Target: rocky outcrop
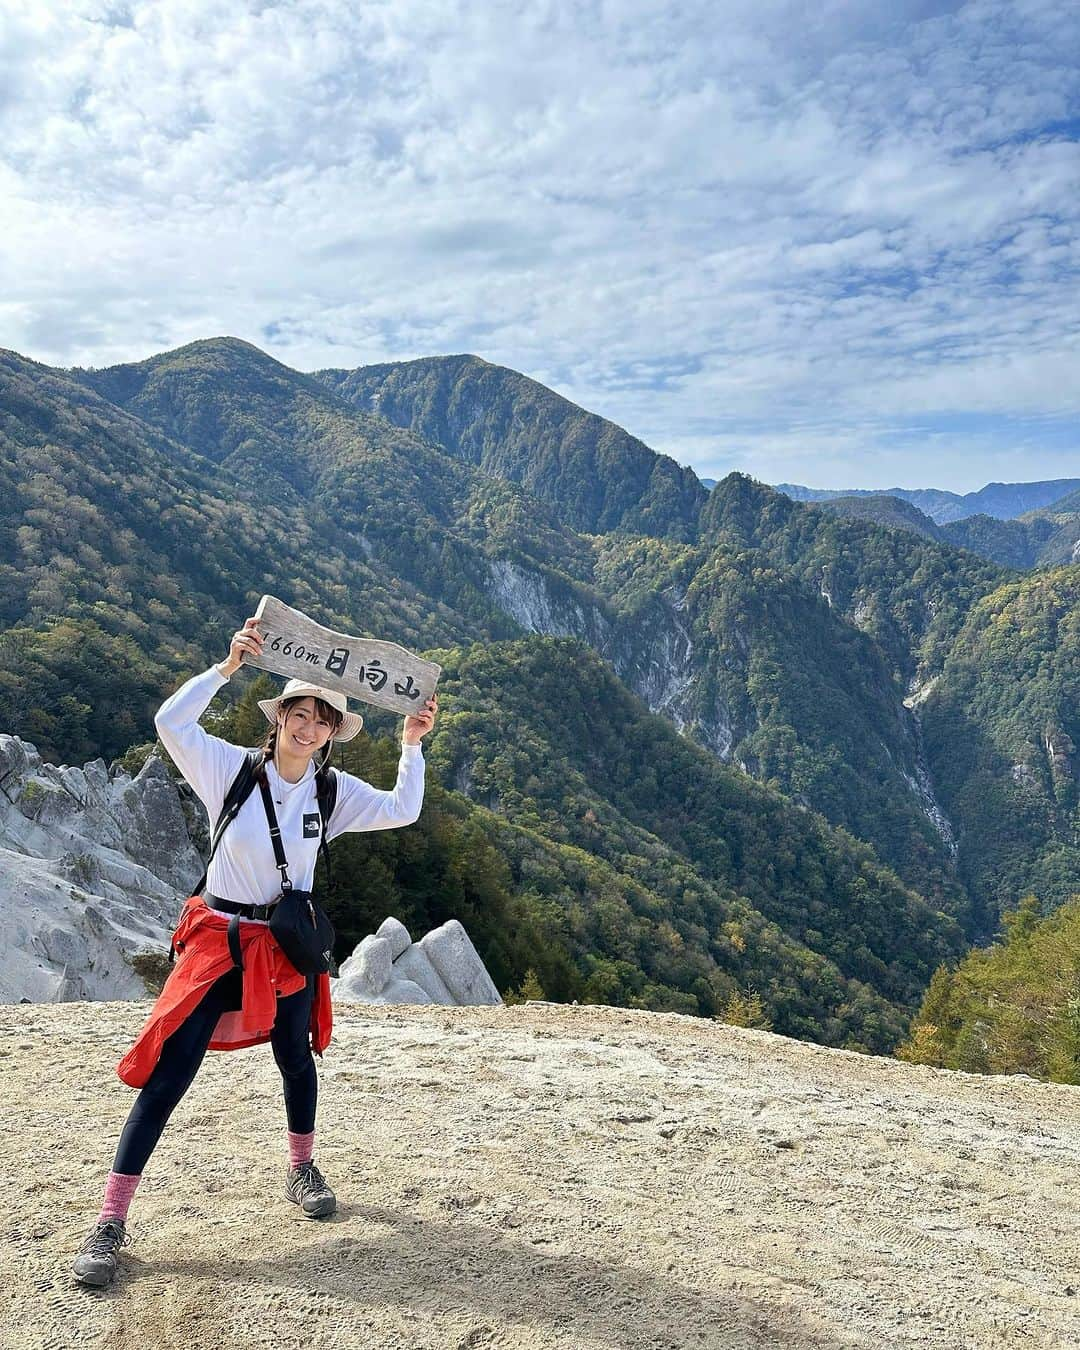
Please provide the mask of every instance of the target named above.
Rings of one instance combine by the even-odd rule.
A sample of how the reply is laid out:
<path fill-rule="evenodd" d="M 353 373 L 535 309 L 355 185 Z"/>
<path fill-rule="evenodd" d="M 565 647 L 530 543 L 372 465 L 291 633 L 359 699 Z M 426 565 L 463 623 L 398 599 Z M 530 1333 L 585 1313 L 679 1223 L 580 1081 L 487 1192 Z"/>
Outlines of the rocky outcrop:
<path fill-rule="evenodd" d="M 1044 733 L 1044 745 L 1053 781 L 1070 784 L 1075 780 L 1074 763 L 1076 747 L 1068 733 L 1059 727 L 1048 727 Z"/>
<path fill-rule="evenodd" d="M 576 637 L 601 650 L 611 639 L 613 623 L 598 603 L 590 605 L 583 602 L 558 579 L 551 577 L 541 569 L 528 567 L 507 557 L 489 561 L 489 597 L 526 630 L 550 636 Z"/>
<path fill-rule="evenodd" d="M 384 920 L 375 934 L 365 937 L 339 969 L 339 977 L 331 982 L 334 1001 L 391 1004 L 439 1004 L 447 1006 L 500 1004 L 503 1000 L 461 923 L 451 919 L 414 943 L 402 922 L 391 916 Z"/>
<path fill-rule="evenodd" d="M 901 718 L 906 733 L 912 741 L 914 756 L 914 774 L 904 773 L 904 777 L 913 793 L 919 798 L 923 811 L 941 837 L 951 857 L 955 859 L 958 854 L 958 843 L 955 831 L 937 798 L 926 754 L 919 708 L 937 681 L 936 676 L 902 700 Z"/>
<path fill-rule="evenodd" d="M 5 917 L 4 945 L 0 950 L 0 1002 L 39 1002 L 146 997 L 149 988 L 143 973 L 166 952 L 183 893 L 197 880 L 202 865 L 191 841 L 179 795 L 161 759 L 152 754 L 135 777 L 118 770 L 111 774 L 101 758 L 80 767 L 45 764 L 34 746 L 15 736 L 0 734 L 0 905 Z"/>

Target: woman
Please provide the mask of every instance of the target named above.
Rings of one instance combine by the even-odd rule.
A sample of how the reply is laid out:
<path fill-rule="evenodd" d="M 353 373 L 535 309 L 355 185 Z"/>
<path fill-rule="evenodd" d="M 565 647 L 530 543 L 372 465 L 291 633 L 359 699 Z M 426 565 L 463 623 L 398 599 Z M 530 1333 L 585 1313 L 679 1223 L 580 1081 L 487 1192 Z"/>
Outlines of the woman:
<path fill-rule="evenodd" d="M 331 1035 L 329 975 L 304 976 L 296 970 L 270 933 L 266 908 L 280 896 L 282 876 L 276 865 L 263 798 L 256 789 L 225 830 L 209 866 L 204 894 L 189 897 L 172 940 L 179 957 L 136 1041 L 116 1067 L 121 1080 L 141 1088 L 120 1137 L 99 1217 L 74 1262 L 75 1275 L 84 1283 L 103 1286 L 114 1277 L 118 1249 L 127 1243 L 127 1212 L 145 1166 L 175 1106 L 190 1085 L 208 1049 L 233 1049 L 269 1041 L 283 1078 L 289 1163 L 285 1196 L 311 1218 L 333 1214 L 337 1201 L 313 1159 L 317 1080 L 312 1051 L 321 1054 Z M 278 698 L 259 702 L 272 727 L 264 745 L 264 764 L 294 888 L 311 890 L 321 832 L 315 776 L 337 741 L 349 741 L 362 728 L 362 716 L 348 711 L 346 695 L 294 679 Z M 249 618 L 233 637 L 228 658 L 185 683 L 161 707 L 154 721 L 162 742 L 207 809 L 212 830 L 229 787 L 245 759 L 245 750 L 208 734 L 197 722 L 211 699 L 249 655 L 262 652 L 258 619 Z M 398 827 L 416 821 L 423 801 L 424 762 L 419 739 L 431 730 L 438 707 L 435 694 L 418 715 L 405 717 L 397 781 L 392 791 L 380 791 L 354 775 L 338 771 L 336 801 L 325 831 L 328 840 L 344 832 Z M 235 965 L 228 939 L 230 922 L 238 926 L 243 969 Z"/>

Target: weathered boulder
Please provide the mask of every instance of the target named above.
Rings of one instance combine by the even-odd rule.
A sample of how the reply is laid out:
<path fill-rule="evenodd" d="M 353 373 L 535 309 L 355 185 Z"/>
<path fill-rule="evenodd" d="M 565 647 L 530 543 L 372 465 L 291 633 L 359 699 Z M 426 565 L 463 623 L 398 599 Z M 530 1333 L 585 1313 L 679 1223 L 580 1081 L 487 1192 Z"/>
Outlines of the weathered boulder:
<path fill-rule="evenodd" d="M 343 981 L 363 999 L 374 998 L 381 993 L 392 975 L 392 955 L 390 942 L 385 938 L 369 934 L 358 945 L 339 969 L 339 982 Z"/>
<path fill-rule="evenodd" d="M 404 952 L 409 948 L 412 940 L 406 927 L 396 917 L 389 916 L 380 924 L 375 936 L 386 939 L 390 944 L 392 959 L 396 960 Z"/>
<path fill-rule="evenodd" d="M 333 999 L 343 1002 L 462 1005 L 467 1004 L 499 1004 L 503 1001 L 466 932 L 458 920 L 449 920 L 414 944 L 409 937 L 408 930 L 396 918 L 388 917 L 380 926 L 376 934 L 365 937 L 339 969 L 339 976 L 331 981 Z"/>
<path fill-rule="evenodd" d="M 439 975 L 455 1003 L 461 1005 L 502 1003 L 500 995 L 463 926 L 456 920 L 449 921 L 425 935 L 420 941 L 419 946 Z"/>
<path fill-rule="evenodd" d="M 401 978 L 413 982 L 424 990 L 432 1002 L 448 1006 L 456 1005 L 458 1000 L 451 994 L 442 978 L 433 965 L 421 942 L 409 946 L 395 962 L 395 971 Z"/>
<path fill-rule="evenodd" d="M 111 776 L 100 758 L 80 768 L 46 764 L 32 745 L 15 736 L 0 733 L 0 905 L 5 917 L 5 940 L 0 950 L 0 1002 L 143 998 L 150 990 L 141 972 L 146 961 L 165 954 L 183 893 L 198 880 L 202 866 L 189 836 L 180 797 L 161 760 L 152 754 L 134 779 L 120 770 Z"/>
<path fill-rule="evenodd" d="M 387 983 L 380 999 L 374 1001 L 390 1004 L 429 1004 L 433 1002 L 422 988 L 408 980 L 397 978 Z"/>

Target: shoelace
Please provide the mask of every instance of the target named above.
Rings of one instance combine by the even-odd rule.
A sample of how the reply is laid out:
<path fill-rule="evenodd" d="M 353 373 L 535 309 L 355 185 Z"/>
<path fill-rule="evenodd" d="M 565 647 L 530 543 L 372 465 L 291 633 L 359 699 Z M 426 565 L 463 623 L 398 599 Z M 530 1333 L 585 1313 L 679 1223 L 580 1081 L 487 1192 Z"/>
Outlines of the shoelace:
<path fill-rule="evenodd" d="M 326 1181 L 316 1165 L 312 1161 L 298 1165 L 296 1183 L 302 1192 L 308 1192 L 317 1193 L 329 1190 Z"/>
<path fill-rule="evenodd" d="M 106 1221 L 99 1224 L 82 1245 L 80 1252 L 95 1256 L 108 1256 L 117 1249 L 130 1243 L 132 1239 L 126 1230 L 121 1231 L 116 1224 Z"/>

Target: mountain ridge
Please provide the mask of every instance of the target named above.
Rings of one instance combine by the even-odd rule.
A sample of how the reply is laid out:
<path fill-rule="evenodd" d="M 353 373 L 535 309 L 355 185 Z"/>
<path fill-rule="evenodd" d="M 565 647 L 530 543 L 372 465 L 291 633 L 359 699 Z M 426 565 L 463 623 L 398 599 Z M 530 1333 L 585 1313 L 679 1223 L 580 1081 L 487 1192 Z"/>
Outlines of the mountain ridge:
<path fill-rule="evenodd" d="M 454 356 L 314 372 L 315 376 L 356 406 L 377 410 L 381 416 L 439 442 L 451 453 L 522 485 L 541 499 L 558 501 L 565 522 L 577 530 L 598 534 L 615 528 L 688 540 L 707 493 L 693 471 L 656 452 L 621 427 L 583 409 L 523 374 L 470 356 Z"/>
<path fill-rule="evenodd" d="M 7 627 L 0 631 L 0 717 L 44 750 L 121 753 L 147 736 L 146 722 L 169 683 L 201 665 L 267 589 L 333 627 L 394 637 L 417 650 L 491 651 L 487 679 L 515 701 L 521 674 L 506 654 L 519 649 L 535 671 L 561 660 L 623 706 L 609 673 L 655 714 L 735 768 L 860 839 L 931 908 L 962 922 L 969 940 L 992 934 L 1000 897 L 962 856 L 983 808 L 956 780 L 945 801 L 933 767 L 963 762 L 964 718 L 934 717 L 920 695 L 937 680 L 947 698 L 963 667 L 942 676 L 974 605 L 1019 575 L 946 543 L 788 498 L 745 475 L 730 474 L 687 515 L 669 463 L 613 425 L 512 373 L 465 354 L 453 361 L 469 375 L 454 414 L 464 419 L 477 372 L 499 384 L 493 410 L 519 427 L 509 452 L 520 478 L 534 450 L 536 469 L 555 472 L 547 498 L 380 414 L 241 342 L 211 339 L 126 367 L 71 376 L 12 359 L 0 363 L 6 419 L 0 426 L 0 484 L 13 508 L 0 524 L 0 604 Z M 1033 759 L 1032 789 L 1052 831 L 1019 848 L 1010 885 L 1035 878 L 1054 902 L 1068 878 L 1045 864 L 1073 824 Z M 1024 661 L 1011 652 L 981 735 L 1011 741 L 1010 719 L 1037 743 L 1044 714 L 1008 675 Z M 511 777 L 498 787 L 497 818 L 514 802 L 520 829 L 534 829 L 537 804 L 545 805 L 544 830 L 571 833 L 537 793 Z M 425 358 L 409 407 L 450 406 L 452 379 L 444 358 Z M 569 518 L 590 500 L 613 513 L 618 528 L 580 531 Z M 1053 666 L 1044 706 L 1068 706 L 1068 661 Z M 475 764 L 455 764 L 454 788 L 476 792 Z M 548 976 L 569 990 L 584 974 L 554 967 Z M 655 744 L 635 712 L 635 754 Z M 473 397 L 479 447 L 493 424 Z M 388 363 L 404 398 L 411 363 Z M 707 997 L 667 980 L 665 998 Z M 473 718 L 475 745 L 490 757 L 482 723 Z M 622 997 L 642 997 L 616 967 Z M 557 854 L 556 874 L 572 869 L 569 848 Z M 538 408 L 545 414 L 536 439 L 525 433 Z M 545 783 L 542 755 L 527 778 Z M 633 772 L 649 782 L 649 764 L 632 761 Z M 599 890 L 625 885 L 612 871 Z M 530 632 L 540 645 L 512 646 Z M 584 700 L 580 679 L 566 687 Z"/>
<path fill-rule="evenodd" d="M 907 489 L 896 487 L 881 489 L 816 489 L 790 483 L 774 484 L 775 488 L 795 500 L 821 502 L 840 497 L 862 497 L 889 496 L 905 500 L 919 508 L 937 524 L 941 525 L 981 513 L 997 519 L 1010 519 L 1033 510 L 1048 508 L 1061 498 L 1080 489 L 1080 478 L 1011 483 L 991 482 L 976 490 L 961 494 L 942 489 Z"/>

